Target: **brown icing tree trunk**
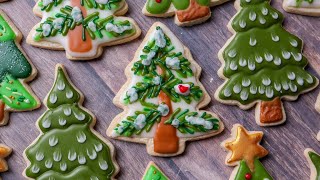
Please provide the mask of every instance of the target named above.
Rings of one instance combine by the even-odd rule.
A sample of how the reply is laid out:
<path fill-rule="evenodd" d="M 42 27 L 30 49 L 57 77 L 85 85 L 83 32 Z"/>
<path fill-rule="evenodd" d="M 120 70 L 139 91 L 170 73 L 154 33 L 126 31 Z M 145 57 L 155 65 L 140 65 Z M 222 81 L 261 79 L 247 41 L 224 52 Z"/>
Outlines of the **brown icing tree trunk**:
<path fill-rule="evenodd" d="M 0 123 L 1 125 L 4 121 L 4 117 L 5 113 L 4 108 L 5 110 L 5 104 L 1 99 L 0 101 Z"/>
<path fill-rule="evenodd" d="M 164 124 L 166 120 L 168 120 L 172 113 L 173 113 L 171 101 L 169 97 L 162 91 L 160 91 L 159 96 L 159 104 L 164 103 L 169 107 L 169 114 L 166 116 L 162 117 L 160 122 L 158 125 L 154 138 L 153 137 L 154 143 L 154 152 L 164 154 L 170 154 L 177 153 L 179 149 L 179 139 L 177 136 L 176 132 L 176 128 L 171 125 L 165 124 Z M 159 74 L 163 73 L 161 69 L 158 67 L 157 69 Z"/>
<path fill-rule="evenodd" d="M 283 108 L 282 103 L 279 97 L 278 97 L 271 101 L 262 101 L 260 105 L 260 122 L 264 124 L 278 123 L 284 119 Z"/>
<path fill-rule="evenodd" d="M 69 31 L 68 34 L 68 42 L 70 50 L 70 51 L 78 53 L 82 53 L 90 51 L 92 48 L 92 41 L 89 36 L 87 32 L 86 33 L 86 38 L 85 42 L 82 38 L 82 34 L 83 28 L 82 26 L 76 26 L 75 29 Z M 83 17 L 85 18 L 87 14 L 85 7 L 81 6 L 80 1 L 81 0 L 71 0 L 71 5 L 74 7 L 78 7 L 81 9 Z"/>
<path fill-rule="evenodd" d="M 186 22 L 195 20 L 200 19 L 209 15 L 211 15 L 211 13 L 210 8 L 206 6 L 202 6 L 197 3 L 196 0 L 190 0 L 190 4 L 188 8 L 184 10 L 180 10 L 176 12 L 176 15 L 179 21 L 182 22 Z"/>

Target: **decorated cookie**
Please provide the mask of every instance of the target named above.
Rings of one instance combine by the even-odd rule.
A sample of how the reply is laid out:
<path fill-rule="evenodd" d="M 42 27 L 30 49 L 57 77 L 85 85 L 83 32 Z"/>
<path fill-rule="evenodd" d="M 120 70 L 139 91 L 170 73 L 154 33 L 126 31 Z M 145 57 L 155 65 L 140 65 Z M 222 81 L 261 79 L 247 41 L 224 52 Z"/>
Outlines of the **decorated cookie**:
<path fill-rule="evenodd" d="M 316 110 L 320 113 L 320 93 L 319 95 L 316 102 L 315 106 Z"/>
<path fill-rule="evenodd" d="M 210 7 L 219 5 L 229 0 L 147 0 L 142 12 L 147 16 L 162 17 L 170 17 L 175 15 L 175 23 L 180 26 L 189 26 L 201 23 L 205 21 L 211 17 L 211 12 Z"/>
<path fill-rule="evenodd" d="M 169 180 L 169 179 L 161 170 L 155 163 L 151 161 L 148 165 L 144 174 L 142 178 L 142 180 Z"/>
<path fill-rule="evenodd" d="M 80 179 L 102 180 L 103 179 L 113 179 L 119 169 L 114 157 L 114 147 L 110 142 L 106 140 L 93 129 L 96 121 L 95 116 L 82 106 L 84 98 L 81 92 L 73 85 L 65 71 L 63 66 L 58 64 L 56 67 L 56 76 L 54 84 L 44 101 L 48 109 L 40 118 L 37 122 L 37 126 L 41 132 L 40 136 L 24 152 L 25 157 L 28 162 L 28 166 L 23 173 L 28 178 L 40 180 L 57 179 L 61 180 Z"/>
<path fill-rule="evenodd" d="M 320 178 L 320 155 L 313 150 L 309 148 L 307 148 L 304 152 L 305 157 L 306 157 L 310 167 L 311 176 L 310 174 L 310 180 L 319 180 Z M 320 131 L 317 136 L 318 141 L 320 141 Z"/>
<path fill-rule="evenodd" d="M 42 18 L 41 23 L 37 24 L 31 31 L 27 39 L 27 43 L 38 47 L 55 50 L 65 50 L 68 58 L 72 60 L 87 60 L 97 58 L 102 54 L 104 46 L 109 46 L 124 43 L 132 40 L 138 37 L 141 33 L 141 31 L 137 25 L 132 19 L 125 17 L 116 17 L 126 13 L 128 9 L 128 6 L 125 0 L 39 0 L 34 8 L 34 13 Z"/>
<path fill-rule="evenodd" d="M 214 113 L 198 110 L 210 103 L 210 98 L 205 90 L 199 80 L 201 69 L 198 64 L 194 61 L 190 52 L 164 24 L 157 22 L 152 26 L 141 45 L 137 51 L 133 60 L 127 67 L 125 72 L 128 80 L 116 96 L 114 100 L 114 104 L 124 109 L 124 112 L 115 117 L 107 131 L 107 135 L 116 139 L 146 144 L 148 153 L 155 156 L 174 156 L 182 153 L 185 148 L 185 142 L 207 138 L 215 135 L 221 132 L 224 128 L 223 124 Z"/>
<path fill-rule="evenodd" d="M 223 142 L 222 145 L 225 149 L 229 151 L 225 163 L 229 166 L 236 166 L 229 179 L 232 180 L 271 180 L 273 179 L 267 171 L 262 164 L 259 159 L 267 155 L 268 151 L 263 147 L 260 144 L 263 136 L 263 132 L 257 131 L 252 131 L 248 132 L 244 127 L 239 124 L 235 124 L 232 129 L 231 138 Z"/>
<path fill-rule="evenodd" d="M 37 108 L 41 105 L 38 99 L 34 94 L 31 89 L 26 83 L 27 82 L 32 80 L 36 76 L 37 72 L 25 53 L 23 51 L 19 44 L 22 38 L 22 34 L 13 24 L 5 14 L 4 12 L 0 10 L 0 126 L 7 124 L 9 117 L 9 112 L 22 111 L 32 110 Z"/>
<path fill-rule="evenodd" d="M 300 14 L 310 16 L 320 16 L 320 0 L 284 0 L 283 3 L 283 7 L 285 11 L 292 13 Z"/>
<path fill-rule="evenodd" d="M 256 122 L 262 126 L 268 126 L 277 125 L 285 122 L 286 118 L 282 100 L 296 100 L 299 94 L 305 93 L 315 88 L 318 84 L 318 79 L 304 70 L 308 63 L 307 59 L 302 54 L 302 47 L 303 43 L 300 39 L 286 31 L 281 24 L 284 18 L 280 12 L 271 7 L 268 0 L 237 0 L 234 5 L 239 11 L 233 18 L 228 26 L 231 32 L 236 33 L 219 52 L 219 58 L 223 65 L 219 70 L 218 75 L 226 81 L 219 87 L 215 94 L 215 98 L 219 101 L 226 104 L 236 105 L 245 110 L 250 108 L 256 105 Z"/>
<path fill-rule="evenodd" d="M 0 172 L 4 172 L 8 170 L 8 166 L 6 161 L 5 158 L 11 154 L 12 150 L 11 148 L 3 144 L 0 144 Z"/>

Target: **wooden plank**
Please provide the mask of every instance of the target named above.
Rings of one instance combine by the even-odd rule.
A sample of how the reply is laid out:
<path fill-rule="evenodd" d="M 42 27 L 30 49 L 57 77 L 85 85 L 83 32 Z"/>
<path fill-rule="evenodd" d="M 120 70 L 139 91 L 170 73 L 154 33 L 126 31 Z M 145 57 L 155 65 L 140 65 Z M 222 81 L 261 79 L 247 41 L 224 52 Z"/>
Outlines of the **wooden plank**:
<path fill-rule="evenodd" d="M 223 105 L 214 100 L 206 109 L 216 113 L 221 117 L 226 126 L 225 132 L 218 136 L 206 140 L 189 143 L 184 154 L 173 158 L 157 158 L 147 155 L 145 145 L 135 144 L 126 142 L 111 140 L 117 151 L 117 159 L 121 169 L 118 179 L 140 179 L 149 161 L 155 161 L 170 178 L 179 180 L 194 179 L 208 180 L 215 179 L 228 179 L 233 168 L 224 165 L 224 160 L 227 153 L 220 147 L 220 142 L 228 138 L 233 124 L 240 123 L 250 130 L 261 130 L 265 132 L 263 144 L 271 153 L 261 161 L 275 179 L 308 179 L 309 173 L 309 168 L 303 154 L 303 150 L 309 146 L 320 153 L 320 145 L 315 137 L 320 127 L 320 116 L 313 108 L 319 89 L 305 95 L 301 96 L 297 102 L 285 102 L 288 119 L 286 124 L 277 127 L 267 128 L 262 128 L 256 125 L 253 111 L 242 111 L 238 107 Z M 57 62 L 65 64 L 73 82 L 86 95 L 84 106 L 94 113 L 97 117 L 96 129 L 106 138 L 105 131 L 111 121 L 121 110 L 112 105 L 112 100 L 115 94 L 126 80 L 124 74 L 124 68 L 130 61 L 144 36 L 135 41 L 124 45 L 105 48 L 103 56 L 95 61 L 85 62 L 72 62 L 66 59 L 64 52 L 45 50 L 29 46 L 23 40 L 22 44 L 24 49 L 39 71 L 38 77 L 30 84 L 37 95 L 42 100 L 48 92 L 53 82 L 54 74 L 54 67 Z M 156 21 L 164 22 L 182 41 L 192 52 L 195 59 L 203 68 L 201 81 L 211 96 L 223 81 L 217 76 L 216 72 L 220 66 L 217 56 L 219 50 L 231 35 L 227 30 L 226 26 L 230 19 L 236 12 L 231 1 L 213 9 L 213 17 L 207 22 L 201 25 L 187 28 L 180 28 L 175 25 L 172 18 L 168 19 L 150 18 L 142 15 L 141 10 L 145 1 L 141 0 L 137 1 L 128 0 L 129 8 L 128 16 L 134 18 L 140 26 L 144 35 L 150 26 Z M 24 149 L 37 137 L 39 133 L 35 125 L 36 121 L 45 110 L 45 106 L 32 112 L 16 113 L 12 114 L 9 125 L 0 128 L 0 141 L 15 149 L 8 161 L 11 170 L 2 174 L 3 179 L 12 179 L 16 180 L 23 179 L 21 174 L 26 165 L 22 155 Z M 320 52 L 319 48 L 320 36 L 320 23 L 319 18 L 302 16 L 285 13 L 285 28 L 303 39 L 305 43 L 304 53 L 310 63 L 308 70 L 319 77 L 320 67 Z M 13 0 L 1 4 L 0 8 L 4 10 L 26 37 L 29 30 L 41 20 L 32 14 L 32 8 L 35 4 L 33 0 Z M 282 12 L 281 0 L 273 1 L 273 6 Z"/>

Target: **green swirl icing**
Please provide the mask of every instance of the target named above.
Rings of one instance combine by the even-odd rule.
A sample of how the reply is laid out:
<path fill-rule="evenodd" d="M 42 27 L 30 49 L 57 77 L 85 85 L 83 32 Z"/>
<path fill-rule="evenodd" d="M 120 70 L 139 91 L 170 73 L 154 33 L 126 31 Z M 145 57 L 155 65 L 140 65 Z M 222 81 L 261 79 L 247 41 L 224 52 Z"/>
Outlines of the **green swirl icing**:
<path fill-rule="evenodd" d="M 245 105 L 258 100 L 268 101 L 272 100 L 276 97 L 288 96 L 296 96 L 302 92 L 314 87 L 317 82 L 316 78 L 303 69 L 308 63 L 307 59 L 302 54 L 302 42 L 300 39 L 286 31 L 282 26 L 283 16 L 280 12 L 271 7 L 268 1 L 260 0 L 241 0 L 241 4 L 242 8 L 233 20 L 231 24 L 234 30 L 237 32 L 232 40 L 224 50 L 222 55 L 225 62 L 223 70 L 223 74 L 228 80 L 219 93 L 219 98 L 223 100 L 235 100 Z"/>
<path fill-rule="evenodd" d="M 311 161 L 313 164 L 316 170 L 316 180 L 319 180 L 320 178 L 320 156 L 314 152 L 313 151 L 309 151 L 308 153 L 309 157 L 311 160 Z"/>
<path fill-rule="evenodd" d="M 241 161 L 240 164 L 238 171 L 234 179 L 235 180 L 246 180 L 245 175 L 248 173 L 250 173 L 252 176 L 251 180 L 273 180 L 273 179 L 270 175 L 266 170 L 258 159 L 255 159 L 254 164 L 255 169 L 254 172 L 251 172 L 248 166 L 244 160 Z"/>
<path fill-rule="evenodd" d="M 38 125 L 43 133 L 37 140 L 36 143 L 27 148 L 25 152 L 28 159 L 31 163 L 26 170 L 26 175 L 31 178 L 43 180 L 52 179 L 78 179 L 82 180 L 93 179 L 110 179 L 115 172 L 115 167 L 113 163 L 109 148 L 105 142 L 92 132 L 91 128 L 93 121 L 93 117 L 80 106 L 78 104 L 80 100 L 80 94 L 70 83 L 62 68 L 58 67 L 57 77 L 54 86 L 48 96 L 47 105 L 49 109 L 45 113 L 38 121 Z"/>

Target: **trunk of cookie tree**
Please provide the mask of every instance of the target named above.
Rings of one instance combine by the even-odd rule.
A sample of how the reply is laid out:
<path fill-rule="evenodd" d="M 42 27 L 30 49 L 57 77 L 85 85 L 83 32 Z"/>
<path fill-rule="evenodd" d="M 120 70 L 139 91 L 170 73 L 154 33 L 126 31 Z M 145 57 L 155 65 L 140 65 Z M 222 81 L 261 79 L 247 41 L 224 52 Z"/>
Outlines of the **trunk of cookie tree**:
<path fill-rule="evenodd" d="M 280 122 L 284 119 L 285 116 L 282 103 L 280 98 L 278 97 L 277 96 L 274 100 L 270 101 L 263 101 L 258 104 L 259 108 L 258 114 L 255 116 L 259 116 L 260 122 L 264 124 L 270 124 Z"/>
<path fill-rule="evenodd" d="M 188 8 L 184 10 L 179 10 L 176 12 L 177 18 L 178 18 L 180 22 L 185 22 L 200 19 L 209 15 L 211 14 L 209 6 L 210 1 L 206 2 L 204 2 L 201 4 L 199 3 L 195 0 L 190 0 L 190 4 Z"/>
<path fill-rule="evenodd" d="M 164 103 L 169 107 L 169 114 L 166 116 L 161 117 L 161 120 L 157 127 L 157 129 L 153 141 L 154 139 L 154 151 L 157 153 L 166 154 L 175 153 L 178 151 L 179 147 L 179 139 L 176 134 L 176 128 L 169 124 L 165 124 L 165 122 L 169 119 L 173 112 L 171 101 L 169 97 L 162 91 L 160 91 L 158 99 L 159 99 L 159 104 Z M 160 76 L 164 73 L 160 67 L 157 67 L 157 70 Z"/>

